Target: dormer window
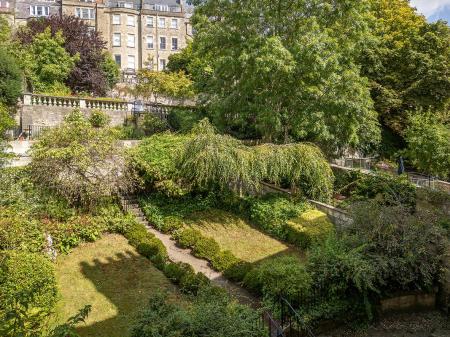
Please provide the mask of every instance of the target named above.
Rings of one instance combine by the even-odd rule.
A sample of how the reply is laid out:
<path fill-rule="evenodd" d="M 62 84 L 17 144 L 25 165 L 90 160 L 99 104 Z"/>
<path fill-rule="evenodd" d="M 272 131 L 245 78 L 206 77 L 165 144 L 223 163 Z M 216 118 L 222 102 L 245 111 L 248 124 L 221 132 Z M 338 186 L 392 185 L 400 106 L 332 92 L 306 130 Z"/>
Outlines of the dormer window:
<path fill-rule="evenodd" d="M 133 3 L 123 2 L 119 2 L 118 5 L 118 7 L 132 9 L 134 8 Z"/>
<path fill-rule="evenodd" d="M 158 11 L 165 12 L 169 12 L 169 7 L 168 5 L 156 4 L 155 6 L 155 10 Z"/>

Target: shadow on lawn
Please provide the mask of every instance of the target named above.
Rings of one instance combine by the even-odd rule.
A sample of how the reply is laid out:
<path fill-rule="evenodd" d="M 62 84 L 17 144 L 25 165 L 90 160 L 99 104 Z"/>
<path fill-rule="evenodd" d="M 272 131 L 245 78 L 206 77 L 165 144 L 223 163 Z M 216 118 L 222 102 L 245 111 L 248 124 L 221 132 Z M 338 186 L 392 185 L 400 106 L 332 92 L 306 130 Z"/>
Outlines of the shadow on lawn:
<path fill-rule="evenodd" d="M 116 307 L 117 315 L 106 320 L 94 323 L 91 325 L 82 325 L 77 329 L 82 337 L 127 337 L 131 326 L 137 313 L 146 305 L 148 300 L 156 289 L 167 289 L 167 282 L 160 272 L 153 267 L 148 260 L 134 252 L 126 250 L 125 254 L 121 253 L 117 254 L 113 257 L 106 258 L 107 262 L 102 262 L 96 258 L 92 263 L 82 262 L 80 268 L 83 275 L 93 283 L 99 293 L 107 297 L 109 301 Z M 93 304 L 92 313 L 103 308 L 96 308 Z M 143 270 L 148 271 L 143 278 Z M 136 276 L 140 273 L 139 277 Z"/>

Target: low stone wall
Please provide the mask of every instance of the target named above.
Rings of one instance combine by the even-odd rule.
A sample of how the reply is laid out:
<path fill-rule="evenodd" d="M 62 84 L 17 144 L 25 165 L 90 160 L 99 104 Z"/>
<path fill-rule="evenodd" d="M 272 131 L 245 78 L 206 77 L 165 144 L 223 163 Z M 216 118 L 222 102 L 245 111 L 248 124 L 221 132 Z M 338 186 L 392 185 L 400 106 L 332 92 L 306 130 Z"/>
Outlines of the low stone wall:
<path fill-rule="evenodd" d="M 59 125 L 63 121 L 64 117 L 74 110 L 76 107 L 60 106 L 32 105 L 23 105 L 21 111 L 21 125 L 25 128 L 30 125 L 35 126 L 46 126 L 50 127 Z M 111 118 L 111 125 L 114 126 L 122 125 L 127 117 L 132 114 L 126 110 L 101 110 Z M 90 116 L 93 109 L 85 108 L 79 108 L 86 116 Z"/>
<path fill-rule="evenodd" d="M 384 299 L 380 301 L 380 310 L 382 314 L 386 314 L 396 312 L 416 312 L 422 310 L 431 310 L 436 308 L 436 293 L 422 293 L 418 292 L 414 293 L 402 294 L 398 296 L 392 298 Z"/>
<path fill-rule="evenodd" d="M 342 229 L 351 225 L 353 221 L 352 219 L 347 212 L 341 209 L 332 206 L 327 204 L 312 200 L 308 201 L 313 205 L 319 210 L 328 215 L 328 216 L 334 225 L 335 224 L 338 229 Z"/>
<path fill-rule="evenodd" d="M 345 211 L 324 203 L 313 200 L 307 200 L 319 210 L 328 215 L 331 222 L 339 229 L 345 228 L 351 224 L 352 220 L 347 211 Z M 288 195 L 292 195 L 291 190 L 284 189 L 274 185 L 266 183 L 262 183 L 262 194 L 273 193 L 280 193 Z"/>

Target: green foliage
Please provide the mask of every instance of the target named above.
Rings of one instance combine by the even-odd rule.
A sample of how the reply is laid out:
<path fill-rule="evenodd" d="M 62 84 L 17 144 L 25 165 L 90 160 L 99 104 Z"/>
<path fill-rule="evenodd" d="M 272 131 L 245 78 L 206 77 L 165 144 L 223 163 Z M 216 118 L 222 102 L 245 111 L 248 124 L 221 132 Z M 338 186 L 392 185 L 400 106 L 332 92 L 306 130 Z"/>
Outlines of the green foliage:
<path fill-rule="evenodd" d="M 168 257 L 167 251 L 163 243 L 151 233 L 147 230 L 145 226 L 135 221 L 129 225 L 124 235 L 128 239 L 130 244 L 135 247 L 140 254 L 146 257 L 152 261 L 158 269 L 163 270 L 167 261 Z"/>
<path fill-rule="evenodd" d="M 0 106 L 4 105 L 9 106 L 16 106 L 18 99 L 22 92 L 22 75 L 19 67 L 18 62 L 4 47 L 0 46 Z M 1 125 L 0 128 L 1 131 Z"/>
<path fill-rule="evenodd" d="M 218 243 L 212 238 L 202 237 L 204 238 L 199 239 L 194 245 L 193 249 L 193 253 L 196 257 L 203 258 L 208 258 L 206 259 L 211 260 L 213 259 L 218 255 L 220 251 L 220 247 Z"/>
<path fill-rule="evenodd" d="M 227 135 L 221 135 L 216 133 L 214 128 L 207 119 L 203 119 L 193 130 L 193 137 L 188 140 L 178 162 L 180 173 L 185 181 L 200 189 L 210 189 L 216 186 L 222 190 L 232 189 L 239 192 L 258 190 L 262 181 L 269 181 L 278 184 L 285 180 L 293 188 L 298 189 L 305 195 L 314 199 L 326 200 L 331 196 L 333 176 L 332 172 L 320 149 L 311 144 L 294 144 L 278 146 L 274 145 L 265 145 L 254 147 L 245 146 L 239 141 Z"/>
<path fill-rule="evenodd" d="M 147 307 L 140 315 L 136 324 L 133 328 L 131 334 L 132 337 L 148 337 L 171 336 L 185 337 L 194 336 L 202 336 L 219 337 L 224 336 L 247 337 L 258 337 L 262 335 L 262 331 L 255 324 L 259 317 L 257 312 L 247 306 L 239 304 L 232 300 L 222 291 L 216 288 L 204 288 L 198 295 L 191 306 L 187 307 L 177 304 L 172 303 L 165 295 L 159 294 L 151 298 Z"/>
<path fill-rule="evenodd" d="M 113 59 L 111 55 L 107 52 L 106 51 L 103 55 L 103 62 L 101 63 L 101 67 L 106 76 L 106 81 L 110 89 L 114 87 L 120 79 L 120 68 Z"/>
<path fill-rule="evenodd" d="M 214 269 L 220 272 L 229 271 L 241 262 L 238 258 L 235 257 L 231 251 L 227 250 L 226 251 L 222 251 L 217 254 L 215 254 L 211 260 L 211 263 Z M 229 274 L 227 277 L 230 276 Z"/>
<path fill-rule="evenodd" d="M 310 210 L 303 213 L 297 218 L 292 219 L 287 222 L 286 230 L 287 230 L 286 240 L 296 246 L 306 250 L 313 244 L 322 241 L 327 238 L 334 229 L 333 225 L 328 218 L 326 214 L 316 210 Z"/>
<path fill-rule="evenodd" d="M 96 109 L 94 109 L 91 114 L 89 118 L 89 121 L 92 127 L 99 128 L 105 127 L 109 125 L 111 121 L 111 117 L 110 117 L 104 112 L 100 110 Z"/>
<path fill-rule="evenodd" d="M 190 132 L 195 125 L 204 117 L 204 115 L 201 110 L 197 108 L 192 108 L 175 107 L 171 108 L 168 116 L 167 121 L 170 127 L 174 130 L 182 133 L 186 133 Z"/>
<path fill-rule="evenodd" d="M 374 290 L 375 279 L 376 279 L 374 268 L 365 258 L 359 247 L 353 248 L 342 239 L 333 234 L 329 236 L 325 242 L 319 245 L 313 246 L 308 256 L 307 268 L 311 276 L 313 283 L 313 287 L 320 290 L 321 295 L 320 298 L 315 298 L 317 305 L 309 308 L 305 314 L 309 317 L 309 320 L 332 319 L 354 322 L 360 319 L 367 320 L 372 318 L 372 312 L 373 308 L 369 305 L 369 293 Z"/>
<path fill-rule="evenodd" d="M 175 135 L 168 132 L 163 134 L 157 134 L 145 139 L 135 148 L 130 151 L 131 163 L 135 169 L 144 181 L 146 187 L 155 189 L 170 195 L 182 195 L 186 193 L 185 189 L 180 185 L 174 160 L 182 149 L 185 142 L 189 136 Z"/>
<path fill-rule="evenodd" d="M 153 98 L 156 104 L 161 96 L 171 98 L 181 98 L 179 99 L 190 98 L 193 96 L 192 85 L 192 81 L 182 72 L 175 73 L 163 72 L 157 72 L 146 69 L 142 69 L 138 72 L 137 79 L 137 83 L 133 90 L 133 94 L 137 97 L 142 97 L 145 101 Z"/>
<path fill-rule="evenodd" d="M 146 113 L 144 117 L 143 124 L 142 122 L 142 127 L 146 136 L 150 136 L 154 134 L 163 132 L 168 130 L 169 128 L 167 122 L 156 116 L 150 113 Z"/>
<path fill-rule="evenodd" d="M 4 141 L 6 137 L 5 133 L 9 129 L 14 128 L 15 122 L 7 108 L 0 102 L 0 169 L 10 157 L 10 154 L 6 153 L 5 151 L 8 146 L 6 142 Z"/>
<path fill-rule="evenodd" d="M 79 111 L 75 111 L 67 116 L 63 124 L 44 133 L 37 142 L 33 145 L 31 154 L 32 158 L 31 170 L 35 182 L 50 189 L 65 198 L 73 204 L 91 207 L 103 198 L 116 194 L 119 189 L 127 190 L 134 180 L 127 173 L 125 162 L 121 150 L 117 144 L 116 135 L 107 128 L 94 129 Z"/>
<path fill-rule="evenodd" d="M 0 257 L 0 335 L 7 337 L 26 336 L 35 337 L 41 336 L 41 331 L 48 318 L 55 306 L 57 301 L 57 288 L 54 273 L 54 268 L 51 262 L 41 255 L 22 252 L 11 252 L 1 252 Z"/>
<path fill-rule="evenodd" d="M 418 169 L 425 173 L 437 176 L 446 179 L 450 177 L 450 124 L 443 123 L 429 113 L 427 114 L 421 114 L 417 116 L 412 116 L 409 120 L 409 125 L 405 133 L 405 139 L 407 143 L 407 148 L 406 152 L 408 157 L 414 165 Z"/>
<path fill-rule="evenodd" d="M 90 305 L 86 305 L 84 308 L 80 309 L 77 314 L 69 318 L 67 322 L 63 324 L 56 327 L 50 332 L 49 337 L 80 337 L 76 330 L 76 326 L 81 323 L 85 323 L 85 320 L 88 316 L 91 311 L 92 307 Z"/>
<path fill-rule="evenodd" d="M 350 240 L 354 246 L 362 247 L 362 251 L 371 265 L 371 269 L 376 277 L 376 287 L 384 294 L 388 294 L 393 291 L 430 290 L 440 281 L 443 259 L 445 253 L 446 239 L 433 214 L 423 213 L 410 214 L 408 209 L 401 206 L 387 207 L 374 202 L 368 202 L 355 206 L 352 213 L 353 224 L 349 231 Z"/>
<path fill-rule="evenodd" d="M 196 35 L 193 41 L 192 65 L 188 66 L 199 90 L 205 98 L 206 106 L 213 116 L 216 124 L 226 131 L 244 137 L 251 135 L 270 141 L 287 143 L 294 139 L 300 141 L 313 141 L 321 144 L 327 153 L 335 153 L 351 145 L 366 150 L 379 141 L 379 130 L 369 91 L 369 82 L 361 75 L 357 61 L 364 46 L 373 41 L 368 31 L 369 21 L 366 1 L 341 2 L 330 4 L 324 1 L 284 0 L 274 7 L 272 1 L 220 2 L 210 0 L 200 2 L 192 19 Z M 209 18 L 221 18 L 216 21 Z"/>
<path fill-rule="evenodd" d="M 305 268 L 296 257 L 283 256 L 274 258 L 264 261 L 259 265 L 252 269 L 244 278 L 244 285 L 253 291 L 261 294 L 266 298 L 275 300 L 281 295 L 288 297 L 297 295 L 301 292 L 307 292 L 311 285 L 311 279 Z"/>
<path fill-rule="evenodd" d="M 61 32 L 57 32 L 53 37 L 49 27 L 45 31 L 36 35 L 33 41 L 26 50 L 26 58 L 27 66 L 31 73 L 30 79 L 37 92 L 44 92 L 51 89 L 53 85 L 64 82 L 67 78 L 79 59 L 78 53 L 72 56 L 64 49 L 65 40 Z"/>
<path fill-rule="evenodd" d="M 178 245 L 183 248 L 192 248 L 196 246 L 199 241 L 203 238 L 201 233 L 197 230 L 190 228 L 186 228 L 176 232 L 174 236 L 177 241 Z"/>
<path fill-rule="evenodd" d="M 2 208 L 0 205 L 0 210 L 1 214 L 0 219 L 0 250 L 12 250 L 39 253 L 45 248 L 45 239 L 43 233 L 43 228 L 42 224 L 35 220 L 29 220 L 27 217 L 7 208 Z"/>
<path fill-rule="evenodd" d="M 370 79 L 372 97 L 383 124 L 403 136 L 405 130 L 409 124 L 408 115 L 410 111 L 426 110 L 430 109 L 436 114 L 448 110 L 450 86 L 449 77 L 445 75 L 450 71 L 450 47 L 448 42 L 450 37 L 450 29 L 445 22 L 428 23 L 424 16 L 414 10 L 407 1 L 399 0 L 371 0 L 371 11 L 375 19 L 372 32 L 378 42 L 368 48 L 361 61 L 363 74 Z"/>
<path fill-rule="evenodd" d="M 389 205 L 396 205 L 400 204 L 404 205 L 414 211 L 416 204 L 416 187 L 410 183 L 408 179 L 405 175 L 399 176 L 393 176 L 379 171 L 378 173 L 369 175 L 361 174 L 351 174 L 351 178 L 355 179 L 343 189 L 341 189 L 341 193 L 345 191 L 350 197 L 350 202 L 375 199 L 381 203 Z"/>
<path fill-rule="evenodd" d="M 266 232 L 271 234 L 283 240 L 287 239 L 287 220 L 298 217 L 309 207 L 305 204 L 276 194 L 269 194 L 261 198 L 256 198 L 250 199 L 249 214 L 251 221 Z"/>

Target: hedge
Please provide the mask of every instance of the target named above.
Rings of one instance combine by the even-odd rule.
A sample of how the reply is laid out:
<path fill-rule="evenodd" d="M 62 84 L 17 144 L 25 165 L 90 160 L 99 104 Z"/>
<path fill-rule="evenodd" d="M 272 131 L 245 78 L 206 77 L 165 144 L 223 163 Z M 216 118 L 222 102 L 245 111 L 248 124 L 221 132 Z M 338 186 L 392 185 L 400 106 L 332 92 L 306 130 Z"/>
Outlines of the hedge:
<path fill-rule="evenodd" d="M 201 273 L 195 273 L 191 266 L 183 263 L 174 263 L 169 261 L 167 250 L 161 241 L 153 234 L 149 232 L 143 224 L 133 221 L 128 227 L 124 235 L 128 240 L 131 245 L 135 247 L 140 254 L 146 257 L 174 283 L 180 286 L 180 291 L 191 294 L 196 294 L 200 288 L 210 283 L 209 279 Z"/>
<path fill-rule="evenodd" d="M 313 242 L 323 241 L 334 229 L 333 225 L 329 220 L 325 213 L 315 210 L 310 210 L 305 212 L 297 218 L 287 221 L 286 226 L 286 240 L 290 243 L 295 245 L 303 249 L 309 248 Z"/>

